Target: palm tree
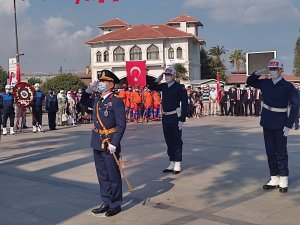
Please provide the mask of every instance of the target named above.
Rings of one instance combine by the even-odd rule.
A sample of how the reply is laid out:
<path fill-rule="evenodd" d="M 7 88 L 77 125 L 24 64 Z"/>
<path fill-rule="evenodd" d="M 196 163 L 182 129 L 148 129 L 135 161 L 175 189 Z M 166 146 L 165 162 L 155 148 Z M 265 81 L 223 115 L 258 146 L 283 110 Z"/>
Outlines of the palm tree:
<path fill-rule="evenodd" d="M 235 66 L 237 70 L 237 72 L 240 72 L 240 68 L 242 67 L 245 68 L 245 64 L 246 60 L 245 53 L 240 49 L 236 49 L 232 51 L 232 52 L 229 56 L 229 63 L 231 63 L 233 67 L 234 66 Z"/>
<path fill-rule="evenodd" d="M 225 52 L 229 51 L 225 49 L 224 46 L 220 47 L 221 46 L 215 46 L 217 47 L 213 47 L 209 49 L 209 55 L 217 62 L 221 61 L 221 56 L 225 54 L 227 53 Z"/>
<path fill-rule="evenodd" d="M 185 68 L 183 64 L 177 63 L 173 65 L 175 66 L 174 67 L 176 71 L 176 80 L 178 81 L 182 80 L 184 81 L 189 80 L 189 78 L 186 74 L 188 73 L 187 69 Z"/>

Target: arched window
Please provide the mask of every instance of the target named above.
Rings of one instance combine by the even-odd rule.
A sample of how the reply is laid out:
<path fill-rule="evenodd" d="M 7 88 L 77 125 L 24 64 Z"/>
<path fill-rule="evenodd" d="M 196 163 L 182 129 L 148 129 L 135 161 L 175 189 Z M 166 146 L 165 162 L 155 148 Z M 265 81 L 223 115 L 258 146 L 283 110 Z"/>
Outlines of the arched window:
<path fill-rule="evenodd" d="M 102 60 L 102 55 L 100 51 L 97 51 L 96 56 L 96 62 L 101 62 Z"/>
<path fill-rule="evenodd" d="M 182 49 L 183 48 L 179 47 L 177 49 L 177 59 L 182 59 Z"/>
<path fill-rule="evenodd" d="M 136 46 L 133 46 L 130 50 L 130 60 L 142 60 L 142 52 L 141 48 L 135 45 Z"/>
<path fill-rule="evenodd" d="M 122 47 L 118 46 L 114 51 L 113 53 L 113 57 L 114 61 L 125 61 L 125 51 Z"/>
<path fill-rule="evenodd" d="M 174 59 L 174 50 L 171 46 L 168 50 L 168 59 Z"/>
<path fill-rule="evenodd" d="M 104 53 L 104 62 L 108 62 L 109 60 L 109 53 L 110 52 L 106 51 Z"/>
<path fill-rule="evenodd" d="M 147 49 L 147 60 L 155 60 L 159 59 L 159 51 L 158 47 L 153 44 L 151 44 Z"/>

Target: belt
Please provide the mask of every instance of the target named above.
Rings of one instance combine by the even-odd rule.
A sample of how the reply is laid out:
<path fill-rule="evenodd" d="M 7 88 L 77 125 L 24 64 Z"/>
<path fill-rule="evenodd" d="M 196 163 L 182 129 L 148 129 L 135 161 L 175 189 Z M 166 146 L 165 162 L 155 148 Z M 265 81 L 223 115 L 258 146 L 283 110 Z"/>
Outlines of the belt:
<path fill-rule="evenodd" d="M 102 129 L 94 128 L 93 130 L 101 135 L 106 134 L 107 135 L 112 133 L 116 131 L 116 127 L 112 127 L 114 128 L 106 129 Z"/>
<path fill-rule="evenodd" d="M 264 103 L 263 102 L 263 107 L 270 111 L 275 112 L 287 112 L 288 110 L 288 108 L 279 108 L 271 107 Z"/>
<path fill-rule="evenodd" d="M 165 115 L 170 115 L 177 114 L 177 110 L 173 110 L 175 111 L 166 112 L 162 111 L 162 114 Z"/>

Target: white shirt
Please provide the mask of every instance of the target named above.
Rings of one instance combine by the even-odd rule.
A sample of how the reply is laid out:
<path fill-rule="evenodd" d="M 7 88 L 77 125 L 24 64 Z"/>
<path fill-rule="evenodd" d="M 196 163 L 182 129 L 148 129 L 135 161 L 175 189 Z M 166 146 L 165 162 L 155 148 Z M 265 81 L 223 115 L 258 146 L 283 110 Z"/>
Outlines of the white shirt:
<path fill-rule="evenodd" d="M 214 91 L 210 91 L 210 97 L 212 100 L 216 100 L 217 98 L 217 92 L 215 89 Z"/>

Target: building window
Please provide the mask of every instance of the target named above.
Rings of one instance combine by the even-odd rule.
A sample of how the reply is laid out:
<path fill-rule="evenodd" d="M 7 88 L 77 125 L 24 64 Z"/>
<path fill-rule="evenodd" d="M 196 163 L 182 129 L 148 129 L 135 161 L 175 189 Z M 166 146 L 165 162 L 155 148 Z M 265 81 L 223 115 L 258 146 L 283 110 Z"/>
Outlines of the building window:
<path fill-rule="evenodd" d="M 183 48 L 179 47 L 177 49 L 177 59 L 182 59 L 182 49 Z"/>
<path fill-rule="evenodd" d="M 133 46 L 130 50 L 130 60 L 142 60 L 142 52 L 141 48 L 135 45 L 136 46 Z"/>
<path fill-rule="evenodd" d="M 104 62 L 108 62 L 109 60 L 109 55 L 108 51 L 105 51 L 104 54 Z"/>
<path fill-rule="evenodd" d="M 120 46 L 116 48 L 113 53 L 114 61 L 125 61 L 125 50 L 121 47 Z"/>
<path fill-rule="evenodd" d="M 158 47 L 152 44 L 153 45 L 150 45 L 147 49 L 147 60 L 155 60 L 159 59 L 159 51 Z"/>
<path fill-rule="evenodd" d="M 168 58 L 170 59 L 174 59 L 174 50 L 171 46 L 168 50 Z"/>
<path fill-rule="evenodd" d="M 102 60 L 102 56 L 100 51 L 99 50 L 96 54 L 96 62 L 101 62 Z"/>

